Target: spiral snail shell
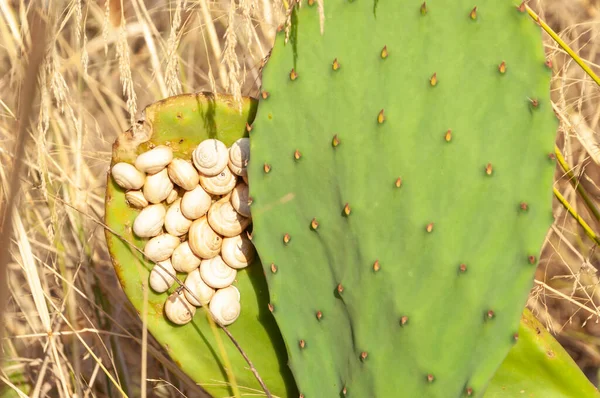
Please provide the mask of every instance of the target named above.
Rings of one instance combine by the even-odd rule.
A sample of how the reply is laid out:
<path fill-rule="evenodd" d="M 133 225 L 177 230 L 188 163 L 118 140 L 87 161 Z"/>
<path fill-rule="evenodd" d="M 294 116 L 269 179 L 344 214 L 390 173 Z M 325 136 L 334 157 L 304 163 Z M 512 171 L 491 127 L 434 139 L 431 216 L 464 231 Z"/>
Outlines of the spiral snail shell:
<path fill-rule="evenodd" d="M 198 184 L 194 189 L 185 193 L 182 198 L 181 207 L 181 211 L 186 218 L 193 220 L 200 218 L 206 214 L 212 203 L 212 197 Z"/>
<path fill-rule="evenodd" d="M 229 150 L 229 160 L 228 165 L 232 172 L 239 176 L 243 176 L 247 174 L 247 166 L 249 161 L 250 153 L 250 143 L 248 138 L 241 138 L 234 142 Z"/>
<path fill-rule="evenodd" d="M 144 250 L 145 255 L 152 261 L 158 262 L 166 260 L 171 256 L 173 252 L 180 242 L 179 238 L 169 234 L 164 233 L 150 239 L 146 244 Z"/>
<path fill-rule="evenodd" d="M 148 174 L 155 174 L 164 169 L 173 159 L 173 153 L 171 148 L 163 145 L 161 145 L 139 155 L 136 159 L 134 164 L 137 169 Z"/>
<path fill-rule="evenodd" d="M 249 217 L 251 216 L 249 200 L 249 189 L 247 184 L 243 183 L 239 183 L 233 190 L 231 196 L 231 203 L 235 210 L 243 216 L 245 217 Z"/>
<path fill-rule="evenodd" d="M 209 177 L 201 175 L 200 178 L 200 183 L 205 190 L 209 193 L 215 195 L 224 195 L 232 191 L 236 185 L 236 178 L 234 174 L 227 167 L 222 171 L 218 175 Z"/>
<path fill-rule="evenodd" d="M 166 301 L 164 307 L 164 313 L 169 320 L 175 324 L 182 325 L 189 323 L 192 319 L 196 311 L 196 307 L 189 303 L 182 292 L 176 291 L 169 296 Z"/>
<path fill-rule="evenodd" d="M 184 284 L 188 288 L 184 292 L 186 299 L 193 305 L 199 307 L 208 304 L 215 292 L 215 290 L 206 284 L 202 279 L 200 273 L 198 269 L 190 272 L 186 278 Z"/>
<path fill-rule="evenodd" d="M 174 158 L 171 162 L 167 167 L 168 174 L 170 178 L 174 183 L 182 188 L 187 191 L 194 189 L 198 184 L 199 180 L 199 176 L 197 171 L 191 163 L 185 160 L 178 158 Z"/>
<path fill-rule="evenodd" d="M 173 190 L 173 184 L 169 177 L 166 169 L 165 169 L 153 175 L 149 175 L 146 179 L 146 183 L 143 187 L 143 191 L 144 195 L 148 202 L 156 204 L 161 202 L 165 200 Z"/>
<path fill-rule="evenodd" d="M 237 269 L 242 269 L 246 267 L 254 260 L 255 254 L 255 249 L 249 239 L 244 235 L 239 235 L 232 237 L 223 239 L 221 250 L 221 255 L 226 264 L 232 268 Z"/>
<path fill-rule="evenodd" d="M 215 232 L 225 237 L 233 237 L 242 233 L 242 231 L 250 224 L 250 219 L 239 214 L 234 208 L 230 202 L 229 198 L 225 197 L 212 205 L 208 212 L 207 218 L 210 225 Z"/>
<path fill-rule="evenodd" d="M 157 236 L 162 232 L 166 211 L 165 206 L 161 204 L 154 204 L 146 207 L 142 210 L 135 219 L 133 225 L 133 231 L 138 237 L 147 238 Z"/>
<path fill-rule="evenodd" d="M 215 257 L 220 251 L 222 243 L 222 237 L 217 234 L 209 225 L 206 216 L 194 221 L 190 227 L 188 234 L 188 239 L 190 247 L 194 254 L 202 258 L 207 259 Z"/>
<path fill-rule="evenodd" d="M 181 199 L 178 199 L 170 205 L 166 212 L 165 219 L 165 227 L 166 231 L 172 235 L 177 236 L 181 236 L 187 233 L 193 221 L 187 218 L 182 214 L 180 204 L 181 206 Z"/>
<path fill-rule="evenodd" d="M 237 274 L 236 270 L 228 266 L 218 254 L 217 256 L 207 260 L 203 260 L 200 266 L 200 274 L 204 282 L 209 286 L 216 289 L 224 288 L 232 284 Z"/>
<path fill-rule="evenodd" d="M 209 309 L 216 322 L 224 326 L 232 324 L 239 316 L 241 311 L 240 296 L 238 289 L 233 286 L 230 286 L 226 288 L 218 290 L 213 296 L 209 305 Z"/>
<path fill-rule="evenodd" d="M 215 176 L 222 172 L 227 166 L 229 155 L 227 147 L 221 141 L 214 139 L 208 139 L 200 143 L 193 153 L 193 161 L 194 165 L 200 173 L 206 176 Z"/>
<path fill-rule="evenodd" d="M 149 203 L 144 196 L 142 191 L 138 190 L 131 190 L 125 193 L 125 198 L 128 205 L 134 208 L 141 209 L 145 208 Z"/>
<path fill-rule="evenodd" d="M 158 293 L 162 293 L 166 291 L 174 284 L 174 278 L 170 275 L 175 275 L 175 270 L 172 265 L 170 260 L 169 259 L 157 263 L 153 268 L 150 274 L 149 279 L 149 284 L 152 289 Z"/>
<path fill-rule="evenodd" d="M 202 260 L 194 254 L 191 249 L 187 240 L 178 245 L 173 252 L 171 256 L 171 261 L 173 266 L 176 271 L 181 272 L 191 272 L 199 267 Z"/>
<path fill-rule="evenodd" d="M 146 178 L 145 174 L 137 169 L 132 165 L 128 163 L 123 162 L 119 162 L 114 165 L 111 170 L 111 173 L 114 180 L 119 186 L 125 189 L 132 190 L 136 190 L 140 189 L 144 185 Z"/>

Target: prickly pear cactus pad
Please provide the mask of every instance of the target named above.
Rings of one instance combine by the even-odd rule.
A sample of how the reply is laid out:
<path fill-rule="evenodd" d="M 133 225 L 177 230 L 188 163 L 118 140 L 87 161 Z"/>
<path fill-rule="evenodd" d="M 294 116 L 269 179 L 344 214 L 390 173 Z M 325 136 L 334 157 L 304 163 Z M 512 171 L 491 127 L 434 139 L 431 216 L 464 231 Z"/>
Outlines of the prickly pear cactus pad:
<path fill-rule="evenodd" d="M 262 391 L 246 362 L 224 332 L 216 330 L 227 354 L 227 361 L 223 356 L 206 312 L 200 307 L 191 322 L 182 326 L 171 323 L 162 312 L 167 296 L 179 287 L 175 283 L 166 293 L 158 294 L 148 287 L 149 274 L 154 264 L 124 241 L 130 242 L 142 250 L 147 239 L 138 238 L 131 228 L 140 211 L 129 206 L 126 202 L 124 190 L 118 186 L 109 173 L 107 183 L 105 221 L 107 225 L 106 238 L 114 266 L 125 293 L 140 314 L 147 309 L 147 326 L 152 335 L 160 342 L 174 361 L 199 384 L 215 397 L 233 396 L 225 369 L 229 367 L 242 391 Z M 229 147 L 233 142 L 247 134 L 246 123 L 252 121 L 256 111 L 256 100 L 244 99 L 243 112 L 239 113 L 231 98 L 224 96 L 215 97 L 205 94 L 186 94 L 165 99 L 146 108 L 144 121 L 140 123 L 138 131 L 132 129 L 119 136 L 113 147 L 112 165 L 121 162 L 133 164 L 137 156 L 158 145 L 165 145 L 171 148 L 175 158 L 189 159 L 193 150 L 204 140 L 211 138 L 220 140 Z M 234 285 L 240 291 L 241 315 L 228 329 L 242 347 L 273 394 L 280 396 L 295 395 L 296 390 L 291 374 L 285 365 L 286 361 L 284 345 L 275 323 L 267 308 L 268 294 L 260 262 L 257 258 L 250 267 L 238 271 Z M 144 307 L 144 285 L 148 288 L 148 305 Z M 185 280 L 186 273 L 177 273 L 181 281 Z"/>
<path fill-rule="evenodd" d="M 485 393 L 485 398 L 509 398 L 517 396 L 552 398 L 578 398 L 582 397 L 591 398 L 600 396 L 598 391 L 565 350 L 533 315 L 527 308 L 522 315 L 522 320 L 519 330 L 518 341 L 503 362 L 491 381 Z"/>
<path fill-rule="evenodd" d="M 550 69 L 546 66 L 539 27 L 519 8 L 516 0 L 484 1 L 475 8 L 472 0 L 406 1 L 329 0 L 324 3 L 324 31 L 321 35 L 318 8 L 305 3 L 293 14 L 288 44 L 282 29 L 263 74 L 262 95 L 251 138 L 249 174 L 253 221 L 253 241 L 262 260 L 269 288 L 271 310 L 284 337 L 294 378 L 303 397 L 438 397 L 481 396 L 494 373 L 512 347 L 544 238 L 552 222 L 551 202 L 554 165 L 551 157 L 557 124 L 549 98 Z"/>

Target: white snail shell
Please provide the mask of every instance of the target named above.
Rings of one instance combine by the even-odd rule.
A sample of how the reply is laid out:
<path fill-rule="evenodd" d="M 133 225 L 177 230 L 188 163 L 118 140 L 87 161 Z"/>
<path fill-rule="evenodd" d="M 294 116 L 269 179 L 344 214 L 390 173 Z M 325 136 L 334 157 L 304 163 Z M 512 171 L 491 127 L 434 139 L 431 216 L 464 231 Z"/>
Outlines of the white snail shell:
<path fill-rule="evenodd" d="M 186 299 L 193 305 L 199 307 L 208 304 L 215 292 L 215 290 L 206 284 L 202 279 L 198 268 L 188 274 L 185 280 L 184 285 L 188 288 L 184 292 Z M 188 290 L 191 291 L 194 295 L 193 297 Z"/>
<path fill-rule="evenodd" d="M 214 176 L 219 174 L 226 168 L 229 158 L 228 150 L 224 143 L 215 139 L 207 139 L 200 143 L 193 153 L 193 161 L 195 166 L 202 175 L 209 176 Z"/>
<path fill-rule="evenodd" d="M 229 325 L 236 321 L 239 316 L 241 311 L 240 296 L 238 289 L 233 286 L 230 286 L 226 288 L 218 290 L 213 296 L 209 305 L 209 309 L 216 322 L 224 326 Z"/>
<path fill-rule="evenodd" d="M 248 138 L 241 138 L 234 142 L 229 150 L 229 161 L 228 165 L 232 172 L 239 176 L 243 176 L 247 174 L 247 166 L 249 161 L 250 153 L 250 143 Z"/>
<path fill-rule="evenodd" d="M 135 161 L 135 167 L 141 171 L 150 174 L 154 174 L 165 168 L 173 159 L 173 153 L 171 148 L 163 145 L 160 145 L 138 156 Z"/>
<path fill-rule="evenodd" d="M 247 184 L 243 183 L 239 183 L 233 190 L 231 196 L 231 201 L 232 205 L 236 211 L 246 218 L 251 216 L 249 200 L 249 189 Z"/>
<path fill-rule="evenodd" d="M 202 260 L 200 267 L 200 274 L 204 282 L 211 287 L 217 289 L 224 288 L 231 285 L 235 279 L 237 272 L 236 270 L 228 266 L 218 254 L 217 256 L 207 260 Z"/>
<path fill-rule="evenodd" d="M 234 174 L 226 167 L 222 172 L 215 176 L 208 177 L 201 175 L 200 178 L 200 183 L 205 190 L 209 193 L 215 195 L 224 195 L 232 191 L 236 184 L 236 178 Z"/>
<path fill-rule="evenodd" d="M 158 293 L 162 293 L 166 291 L 173 285 L 175 280 L 171 275 L 175 275 L 175 270 L 172 265 L 170 260 L 167 260 L 159 262 L 153 268 L 150 274 L 149 279 L 149 285 L 154 291 Z"/>
<path fill-rule="evenodd" d="M 179 158 L 174 158 L 167 168 L 169 176 L 174 183 L 182 188 L 187 191 L 194 189 L 199 183 L 199 177 L 198 173 L 192 164 L 189 162 Z"/>
<path fill-rule="evenodd" d="M 149 204 L 144 196 L 142 191 L 138 190 L 131 190 L 125 193 L 125 198 L 128 205 L 134 208 L 141 209 L 145 208 Z"/>
<path fill-rule="evenodd" d="M 242 269 L 246 267 L 254 260 L 255 254 L 255 249 L 250 240 L 244 235 L 239 235 L 237 236 L 223 239 L 221 251 L 221 255 L 226 264 L 232 268 L 237 269 Z"/>
<path fill-rule="evenodd" d="M 135 219 L 133 225 L 133 231 L 138 237 L 147 238 L 156 236 L 161 233 L 165 219 L 166 210 L 164 205 L 160 204 L 154 204 L 144 208 Z"/>
<path fill-rule="evenodd" d="M 179 238 L 169 234 L 161 234 L 157 236 L 150 239 L 145 245 L 144 252 L 149 259 L 155 262 L 158 262 L 166 260 L 171 256 L 176 247 L 181 243 Z"/>
<path fill-rule="evenodd" d="M 178 193 L 176 189 L 173 189 L 169 194 L 166 199 L 166 203 L 168 204 L 172 204 L 178 197 Z"/>
<path fill-rule="evenodd" d="M 242 233 L 242 231 L 250 224 L 250 219 L 241 215 L 235 210 L 230 202 L 228 197 L 226 197 L 213 204 L 209 210 L 207 218 L 212 229 L 217 233 L 225 237 L 233 237 Z"/>
<path fill-rule="evenodd" d="M 188 240 L 177 246 L 173 252 L 171 256 L 171 261 L 174 269 L 180 272 L 188 273 L 191 272 L 199 267 L 202 260 L 194 254 L 190 248 Z"/>
<path fill-rule="evenodd" d="M 168 233 L 175 236 L 181 236 L 187 233 L 192 223 L 192 220 L 190 220 L 183 215 L 180 207 L 181 203 L 181 199 L 177 199 L 176 201 L 171 204 L 166 212 L 165 221 L 165 228 Z"/>
<path fill-rule="evenodd" d="M 189 323 L 193 318 L 196 311 L 196 307 L 189 303 L 182 292 L 173 292 L 167 299 L 164 306 L 164 312 L 167 318 L 172 322 L 178 325 L 183 325 Z"/>
<path fill-rule="evenodd" d="M 184 216 L 192 220 L 198 219 L 206 214 L 212 203 L 212 198 L 199 184 L 194 189 L 185 193 L 183 196 L 181 204 L 181 210 Z"/>
<path fill-rule="evenodd" d="M 111 170 L 111 173 L 114 180 L 119 186 L 125 189 L 131 190 L 135 190 L 139 189 L 144 185 L 146 178 L 145 174 L 137 169 L 132 165 L 128 163 L 123 162 L 119 162 L 114 165 Z"/>
<path fill-rule="evenodd" d="M 149 175 L 146 179 L 146 182 L 143 188 L 143 192 L 146 199 L 151 203 L 159 203 L 165 200 L 169 195 L 173 189 L 173 184 L 169 178 L 168 174 L 166 169 L 163 170 L 153 175 Z"/>
<path fill-rule="evenodd" d="M 188 234 L 189 244 L 192 251 L 199 257 L 207 259 L 215 257 L 219 253 L 222 243 L 222 239 L 209 225 L 206 217 L 202 217 L 202 218 L 195 220 L 190 227 Z"/>

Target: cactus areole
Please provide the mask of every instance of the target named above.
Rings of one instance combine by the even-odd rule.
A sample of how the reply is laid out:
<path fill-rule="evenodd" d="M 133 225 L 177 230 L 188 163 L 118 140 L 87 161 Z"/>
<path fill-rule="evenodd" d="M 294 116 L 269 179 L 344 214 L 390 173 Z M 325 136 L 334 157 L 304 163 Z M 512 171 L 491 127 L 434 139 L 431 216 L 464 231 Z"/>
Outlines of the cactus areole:
<path fill-rule="evenodd" d="M 305 2 L 293 12 L 286 45 L 286 28 L 281 31 L 264 70 L 260 105 L 250 136 L 249 193 L 252 198 L 253 241 L 262 261 L 270 293 L 268 309 L 273 313 L 286 344 L 291 369 L 302 397 L 482 397 L 490 380 L 513 345 L 544 238 L 553 220 L 551 211 L 554 164 L 548 155 L 553 151 L 557 122 L 550 103 L 549 88 L 551 73 L 546 64 L 539 27 L 518 7 L 520 0 L 486 1 L 474 8 L 472 0 L 442 0 L 422 3 L 404 0 L 326 0 L 322 20 L 317 6 Z"/>

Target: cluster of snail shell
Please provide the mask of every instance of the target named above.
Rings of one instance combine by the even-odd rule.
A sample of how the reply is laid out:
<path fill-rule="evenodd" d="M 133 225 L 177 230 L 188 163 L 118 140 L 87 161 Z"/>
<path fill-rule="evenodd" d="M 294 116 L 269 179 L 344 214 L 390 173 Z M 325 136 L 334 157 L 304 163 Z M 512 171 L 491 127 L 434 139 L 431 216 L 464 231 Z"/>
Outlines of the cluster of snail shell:
<path fill-rule="evenodd" d="M 207 306 L 215 321 L 222 325 L 230 325 L 240 316 L 240 292 L 232 284 L 236 278 L 237 270 L 247 267 L 255 258 L 255 250 L 245 231 L 251 222 L 248 197 L 247 168 L 249 157 L 249 138 L 240 138 L 229 148 L 221 141 L 214 139 L 203 140 L 194 150 L 191 161 L 174 157 L 172 149 L 164 145 L 157 146 L 139 155 L 133 164 L 122 162 L 115 164 L 110 171 L 114 181 L 126 191 L 125 197 L 128 205 L 141 210 L 134 221 L 132 229 L 136 236 L 148 239 L 143 250 L 147 258 L 155 263 L 149 277 L 149 286 L 158 293 L 167 292 L 175 282 L 176 272 L 187 273 L 183 288 L 178 289 L 167 298 L 164 307 L 164 315 L 175 324 L 182 325 L 191 321 L 198 307 Z"/>

